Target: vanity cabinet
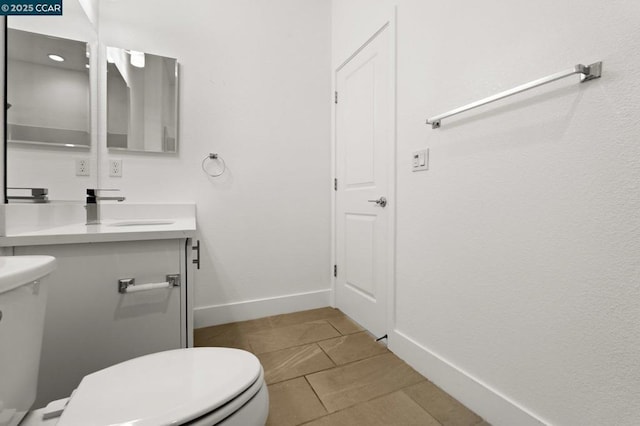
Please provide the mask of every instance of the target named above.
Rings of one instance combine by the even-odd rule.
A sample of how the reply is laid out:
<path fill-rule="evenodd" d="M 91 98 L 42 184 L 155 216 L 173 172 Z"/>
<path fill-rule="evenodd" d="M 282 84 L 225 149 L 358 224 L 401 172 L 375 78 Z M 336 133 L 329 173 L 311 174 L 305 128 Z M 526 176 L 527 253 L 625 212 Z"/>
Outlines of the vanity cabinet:
<path fill-rule="evenodd" d="M 160 351 L 192 346 L 189 300 L 191 259 L 191 242 L 189 238 L 177 239 L 26 246 L 14 247 L 14 255 L 50 255 L 56 258 L 58 267 L 48 280 L 48 297 L 37 401 L 33 407 L 40 407 L 53 400 L 69 396 L 85 375 L 135 357 Z M 120 279 L 134 278 L 136 284 L 165 282 L 168 274 L 180 274 L 180 286 L 120 294 L 118 283 Z M 126 399 L 126 388 L 122 396 Z"/>

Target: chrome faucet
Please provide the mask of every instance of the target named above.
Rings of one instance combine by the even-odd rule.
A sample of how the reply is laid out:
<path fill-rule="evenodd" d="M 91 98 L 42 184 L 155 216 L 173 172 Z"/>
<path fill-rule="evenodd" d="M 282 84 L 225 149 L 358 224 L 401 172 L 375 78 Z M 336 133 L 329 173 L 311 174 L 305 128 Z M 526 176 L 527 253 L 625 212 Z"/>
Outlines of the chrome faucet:
<path fill-rule="evenodd" d="M 14 190 L 28 190 L 31 192 L 31 196 L 25 195 L 11 195 L 7 194 L 6 197 L 7 200 L 11 200 L 30 201 L 34 203 L 49 203 L 48 194 L 48 188 L 35 188 L 13 187 L 6 187 L 7 191 Z"/>
<path fill-rule="evenodd" d="M 99 201 L 111 200 L 121 202 L 125 200 L 125 197 L 106 197 L 97 195 L 98 192 L 107 191 L 120 191 L 117 189 L 86 189 L 86 216 L 87 218 L 86 225 L 100 224 L 100 213 L 98 200 Z"/>

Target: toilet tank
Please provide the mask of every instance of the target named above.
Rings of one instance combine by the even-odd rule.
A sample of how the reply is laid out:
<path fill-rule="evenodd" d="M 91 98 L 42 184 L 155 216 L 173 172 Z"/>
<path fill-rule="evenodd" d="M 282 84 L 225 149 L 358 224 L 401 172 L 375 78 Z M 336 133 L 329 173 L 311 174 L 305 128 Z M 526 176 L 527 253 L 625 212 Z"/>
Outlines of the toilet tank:
<path fill-rule="evenodd" d="M 0 426 L 16 426 L 28 411 L 35 400 L 44 322 L 47 289 L 45 277 L 55 269 L 55 258 L 48 256 L 0 256 Z"/>

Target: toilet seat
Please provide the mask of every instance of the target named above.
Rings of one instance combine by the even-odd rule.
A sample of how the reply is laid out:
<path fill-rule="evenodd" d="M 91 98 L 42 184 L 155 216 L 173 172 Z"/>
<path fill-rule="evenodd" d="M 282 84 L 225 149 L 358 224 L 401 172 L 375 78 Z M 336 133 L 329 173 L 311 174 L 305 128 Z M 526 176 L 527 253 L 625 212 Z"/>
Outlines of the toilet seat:
<path fill-rule="evenodd" d="M 191 348 L 162 352 L 132 359 L 84 377 L 58 421 L 58 426 L 125 425 L 136 426 L 178 425 L 203 417 L 211 418 L 220 417 L 216 422 L 220 421 L 250 400 L 263 384 L 262 368 L 257 358 L 249 352 L 228 348 Z M 214 415 L 219 408 L 219 416 Z"/>

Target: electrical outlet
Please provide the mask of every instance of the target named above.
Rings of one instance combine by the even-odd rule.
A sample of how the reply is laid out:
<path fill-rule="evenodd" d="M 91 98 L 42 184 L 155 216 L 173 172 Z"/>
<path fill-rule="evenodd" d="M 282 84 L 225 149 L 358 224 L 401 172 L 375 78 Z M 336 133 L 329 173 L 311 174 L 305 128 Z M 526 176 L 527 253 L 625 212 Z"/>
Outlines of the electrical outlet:
<path fill-rule="evenodd" d="M 122 170 L 123 164 L 122 160 L 110 160 L 109 163 L 109 176 L 112 177 L 122 177 Z"/>
<path fill-rule="evenodd" d="M 90 161 L 87 159 L 76 159 L 75 162 L 75 172 L 76 176 L 90 176 Z"/>

